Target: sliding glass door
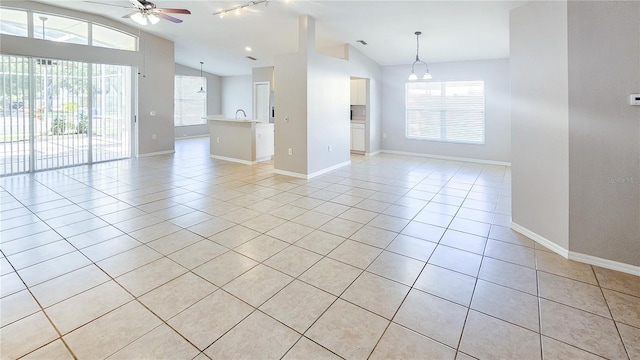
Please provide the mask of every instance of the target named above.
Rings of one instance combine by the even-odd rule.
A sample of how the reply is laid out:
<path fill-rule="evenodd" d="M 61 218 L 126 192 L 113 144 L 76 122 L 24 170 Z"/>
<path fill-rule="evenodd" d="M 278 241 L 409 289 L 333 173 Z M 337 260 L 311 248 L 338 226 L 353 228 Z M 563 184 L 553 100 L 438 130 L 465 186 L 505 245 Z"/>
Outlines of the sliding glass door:
<path fill-rule="evenodd" d="M 30 94 L 30 59 L 24 57 L 8 56 L 0 56 L 0 116 L 2 123 L 0 130 L 0 175 L 25 172 L 31 170 L 30 161 L 32 150 L 32 122 L 29 115 L 31 101 Z"/>
<path fill-rule="evenodd" d="M 0 74 L 1 78 L 0 93 L 0 117 L 2 124 L 0 131 L 0 175 L 6 175 L 130 157 L 132 153 L 132 84 L 131 67 L 125 66 L 94 64 L 72 61 L 0 55 Z"/>
<path fill-rule="evenodd" d="M 87 63 L 60 60 L 42 59 L 33 59 L 34 107 L 32 119 L 34 123 L 34 146 L 35 166 L 33 170 L 40 170 L 89 163 L 88 120 L 85 114 L 88 108 L 88 67 Z"/>
<path fill-rule="evenodd" d="M 92 121 L 91 156 L 92 162 L 98 162 L 132 157 L 132 121 L 131 117 L 132 111 L 132 76 L 130 67 L 112 65 L 92 64 Z"/>

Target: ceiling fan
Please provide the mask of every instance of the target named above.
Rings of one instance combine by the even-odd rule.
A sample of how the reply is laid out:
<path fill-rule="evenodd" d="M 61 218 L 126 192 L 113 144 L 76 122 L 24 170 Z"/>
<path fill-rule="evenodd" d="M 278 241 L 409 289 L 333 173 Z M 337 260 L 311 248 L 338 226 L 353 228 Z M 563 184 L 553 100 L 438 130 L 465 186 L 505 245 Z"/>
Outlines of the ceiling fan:
<path fill-rule="evenodd" d="M 185 9 L 163 8 L 157 8 L 156 4 L 147 0 L 129 0 L 136 10 L 129 14 L 123 16 L 123 18 L 130 18 L 140 25 L 157 24 L 161 18 L 162 19 L 170 21 L 174 23 L 181 23 L 182 20 L 166 14 L 174 13 L 172 14 L 192 14 L 189 10 Z M 129 9 L 132 7 L 92 1 L 84 1 L 90 3 L 94 3 L 104 5 L 115 6 Z"/>

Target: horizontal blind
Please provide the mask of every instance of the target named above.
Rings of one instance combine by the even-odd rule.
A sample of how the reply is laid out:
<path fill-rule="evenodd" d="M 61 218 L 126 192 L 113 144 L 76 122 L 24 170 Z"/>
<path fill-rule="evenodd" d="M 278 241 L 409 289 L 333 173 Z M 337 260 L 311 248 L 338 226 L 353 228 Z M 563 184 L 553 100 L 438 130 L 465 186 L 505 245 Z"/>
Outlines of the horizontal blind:
<path fill-rule="evenodd" d="M 206 78 L 202 78 L 195 76 L 189 76 L 175 75 L 175 91 L 174 122 L 175 126 L 180 126 L 206 124 L 206 120 L 202 118 L 206 116 L 206 93 L 197 93 L 201 87 L 206 88 Z"/>
<path fill-rule="evenodd" d="M 412 139 L 473 143 L 484 144 L 485 130 L 485 104 L 484 81 L 430 81 L 426 82 L 414 82 L 406 83 L 406 137 Z"/>

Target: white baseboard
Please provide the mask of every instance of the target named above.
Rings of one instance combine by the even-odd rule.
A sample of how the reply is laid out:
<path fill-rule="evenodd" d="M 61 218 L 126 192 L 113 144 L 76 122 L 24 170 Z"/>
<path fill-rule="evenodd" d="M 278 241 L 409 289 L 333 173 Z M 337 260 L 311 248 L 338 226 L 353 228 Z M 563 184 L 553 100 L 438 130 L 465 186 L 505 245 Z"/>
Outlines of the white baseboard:
<path fill-rule="evenodd" d="M 272 156 L 270 155 L 265 157 L 259 158 L 257 158 L 255 162 L 256 163 L 267 161 L 268 161 L 272 160 Z"/>
<path fill-rule="evenodd" d="M 365 156 L 370 156 L 368 157 L 377 155 L 382 152 L 380 151 L 382 150 L 377 150 L 377 151 L 370 153 L 365 153 Z"/>
<path fill-rule="evenodd" d="M 138 158 L 148 157 L 161 155 L 174 154 L 175 152 L 175 150 L 166 150 L 168 151 L 164 151 L 154 152 L 150 153 L 138 154 Z"/>
<path fill-rule="evenodd" d="M 215 155 L 210 155 L 211 158 L 214 159 L 232 162 L 248 165 L 253 165 L 257 163 L 257 162 L 246 160 L 234 158 L 227 157 Z"/>
<path fill-rule="evenodd" d="M 175 140 L 179 140 L 188 139 L 198 138 L 209 137 L 209 134 L 202 134 L 198 135 L 182 136 L 179 136 L 175 137 Z"/>
<path fill-rule="evenodd" d="M 305 174 L 292 172 L 283 170 L 275 169 L 273 171 L 274 173 L 287 176 L 303 179 L 311 179 L 337 169 L 351 164 L 351 160 L 332 166 L 310 174 Z"/>
<path fill-rule="evenodd" d="M 640 276 L 640 266 L 636 266 L 629 264 L 601 258 L 595 256 L 569 251 L 569 259 L 581 262 L 600 267 L 618 271 L 638 276 Z"/>
<path fill-rule="evenodd" d="M 569 251 L 540 235 L 514 222 L 511 222 L 511 229 L 531 239 L 539 244 L 560 255 L 565 258 L 568 258 L 569 254 Z"/>
<path fill-rule="evenodd" d="M 327 168 L 321 170 L 308 175 L 308 179 L 310 179 L 324 174 L 342 167 L 347 166 L 351 164 L 350 160 L 343 162 Z"/>
<path fill-rule="evenodd" d="M 511 166 L 511 162 L 507 162 L 488 160 L 471 158 L 457 157 L 437 155 L 432 154 L 418 153 L 382 149 L 379 152 L 392 154 L 399 155 L 421 157 L 439 159 L 444 160 L 466 162 L 484 164 L 490 165 L 507 166 Z"/>
<path fill-rule="evenodd" d="M 286 176 L 302 179 L 308 179 L 308 176 L 305 174 L 293 172 L 282 170 L 275 169 L 274 168 L 273 173 Z"/>
<path fill-rule="evenodd" d="M 550 250 L 568 259 L 608 269 L 622 272 L 638 276 L 640 276 L 640 266 L 633 265 L 611 260 L 576 252 L 570 251 L 533 232 L 522 226 L 516 223 L 512 222 L 511 227 L 513 230 L 524 235 L 549 249 Z"/>

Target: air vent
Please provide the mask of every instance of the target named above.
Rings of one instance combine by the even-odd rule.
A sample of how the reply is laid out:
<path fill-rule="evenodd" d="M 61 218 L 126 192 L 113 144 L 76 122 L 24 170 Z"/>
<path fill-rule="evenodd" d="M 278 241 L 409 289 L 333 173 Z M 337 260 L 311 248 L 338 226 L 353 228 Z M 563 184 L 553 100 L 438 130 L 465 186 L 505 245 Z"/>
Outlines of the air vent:
<path fill-rule="evenodd" d="M 256 61 L 257 59 L 251 56 L 246 56 L 246 58 L 252 60 L 252 61 Z"/>
<path fill-rule="evenodd" d="M 367 45 L 367 42 L 363 40 L 359 40 L 355 41 L 363 45 Z"/>

